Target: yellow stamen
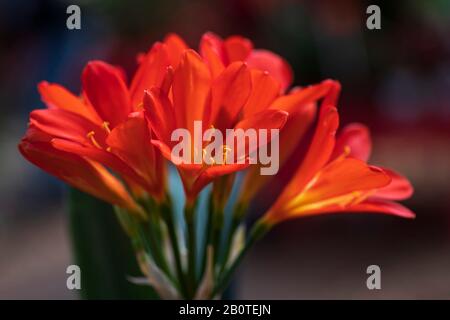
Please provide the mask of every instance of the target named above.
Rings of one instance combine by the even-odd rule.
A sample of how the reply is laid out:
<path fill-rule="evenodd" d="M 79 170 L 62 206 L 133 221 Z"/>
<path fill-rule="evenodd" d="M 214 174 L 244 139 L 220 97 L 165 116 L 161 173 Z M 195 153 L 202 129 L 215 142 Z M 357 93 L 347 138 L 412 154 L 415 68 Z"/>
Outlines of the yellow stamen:
<path fill-rule="evenodd" d="M 232 151 L 232 150 L 228 145 L 224 145 L 223 148 L 223 164 L 226 164 L 227 160 L 226 162 L 228 155 L 228 153 Z"/>
<path fill-rule="evenodd" d="M 350 145 L 349 147 L 348 145 L 344 147 L 344 153 L 347 155 L 349 155 L 351 151 Z"/>
<path fill-rule="evenodd" d="M 209 157 L 210 161 L 210 163 L 208 163 L 204 162 L 204 160 L 206 156 L 206 149 L 202 149 L 202 154 L 203 164 L 204 166 L 209 165 L 215 165 L 216 163 L 214 157 Z"/>
<path fill-rule="evenodd" d="M 344 148 L 343 152 L 338 156 L 336 158 L 334 161 L 339 161 L 344 159 L 350 154 L 351 150 L 350 146 L 346 145 Z"/>
<path fill-rule="evenodd" d="M 94 146 L 101 150 L 103 150 L 103 148 L 99 145 L 94 136 L 95 136 L 95 132 L 93 131 L 92 131 L 87 134 L 87 138 L 89 138 Z"/>
<path fill-rule="evenodd" d="M 102 127 L 106 130 L 108 134 L 111 133 L 110 126 L 109 128 L 110 124 L 110 123 L 105 121 L 104 123 L 103 121 Z"/>

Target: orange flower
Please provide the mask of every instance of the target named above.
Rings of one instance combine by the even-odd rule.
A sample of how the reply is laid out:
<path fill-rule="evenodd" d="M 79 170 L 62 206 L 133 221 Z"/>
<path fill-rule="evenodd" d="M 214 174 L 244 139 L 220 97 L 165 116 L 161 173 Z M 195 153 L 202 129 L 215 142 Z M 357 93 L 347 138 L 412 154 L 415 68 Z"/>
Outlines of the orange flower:
<path fill-rule="evenodd" d="M 178 128 L 186 128 L 194 137 L 194 121 L 202 121 L 203 126 L 201 136 L 204 130 L 211 128 L 221 131 L 224 137 L 226 129 L 238 128 L 269 129 L 282 127 L 287 119 L 287 113 L 279 110 L 266 110 L 241 118 L 241 112 L 251 96 L 252 91 L 259 86 L 252 81 L 251 72 L 245 63 L 239 61 L 231 63 L 215 78 L 202 58 L 194 51 L 189 49 L 185 51 L 177 68 L 173 71 L 166 74 L 165 84 L 170 84 L 161 88 L 154 87 L 145 93 L 144 106 L 156 138 L 152 141 L 167 159 L 173 161 L 171 151 L 175 144 L 171 139 L 172 131 Z M 177 164 L 185 189 L 188 202 L 192 202 L 203 187 L 217 177 L 246 168 L 249 164 L 227 164 L 227 163 L 208 165 L 204 163 L 198 164 L 193 162 Z M 191 157 L 203 153 L 204 145 L 192 148 Z M 228 147 L 224 145 L 224 150 Z"/>
<path fill-rule="evenodd" d="M 285 111 L 289 113 L 289 118 L 280 133 L 279 142 L 279 161 L 281 166 L 292 156 L 306 132 L 310 127 L 316 115 L 317 105 L 318 101 L 327 97 L 327 102 L 335 104 L 340 90 L 340 84 L 332 80 L 326 80 L 320 83 L 303 88 L 297 88 L 287 95 L 273 95 L 271 99 L 262 102 L 261 95 L 259 101 L 253 104 L 257 106 L 261 109 L 277 109 Z M 242 191 L 240 195 L 240 202 L 244 203 L 248 203 L 263 186 L 274 177 L 261 175 L 258 166 L 252 166 L 247 171 L 243 183 Z M 261 92 L 275 92 L 276 84 L 273 79 L 272 81 L 267 81 Z M 269 80 L 268 76 L 265 77 Z"/>
<path fill-rule="evenodd" d="M 218 36 L 210 32 L 206 32 L 203 36 L 200 43 L 200 52 L 202 56 L 207 62 L 212 74 L 214 77 L 221 73 L 226 66 L 236 61 L 241 61 L 246 62 L 248 66 L 252 69 L 260 70 L 268 72 L 280 85 L 282 91 L 286 90 L 292 83 L 293 76 L 291 68 L 287 62 L 280 56 L 270 51 L 261 49 L 254 49 L 250 40 L 240 36 L 231 36 L 223 40 Z"/>
<path fill-rule="evenodd" d="M 292 72 L 288 63 L 282 58 L 276 54 L 267 50 L 255 50 L 251 41 L 240 36 L 231 36 L 224 40 L 210 32 L 203 34 L 199 48 L 200 54 L 210 71 L 208 75 L 206 68 L 202 68 L 205 86 L 208 81 L 218 83 L 215 90 L 218 96 L 227 94 L 230 101 L 236 97 L 230 96 L 226 85 L 232 79 L 225 79 L 225 70 L 229 69 L 228 77 L 234 76 L 232 70 L 242 69 L 239 73 L 241 83 L 240 100 L 235 101 L 233 107 L 220 109 L 221 98 L 216 99 L 204 110 L 193 102 L 188 113 L 193 118 L 188 121 L 192 129 L 194 119 L 200 120 L 199 113 L 211 119 L 202 119 L 219 130 L 227 128 L 219 122 L 228 118 L 236 118 L 239 112 L 245 118 L 253 116 L 259 112 L 271 110 L 282 110 L 290 114 L 286 127 L 280 133 L 280 154 L 282 163 L 290 155 L 300 140 L 303 132 L 307 129 L 315 114 L 315 101 L 319 99 L 329 91 L 334 82 L 330 81 L 325 81 L 319 85 L 309 87 L 301 90 L 297 89 L 287 96 L 280 96 L 292 82 Z M 169 34 L 163 42 L 171 57 L 171 65 L 177 68 L 182 52 L 189 48 L 177 34 Z M 244 194 L 249 199 L 269 178 L 259 174 L 259 166 L 253 165 L 247 175 L 247 181 L 251 181 Z M 200 184 L 201 179 L 194 183 L 199 171 L 193 174 L 182 173 L 187 190 L 193 189 L 191 197 L 195 196 L 203 186 L 217 176 L 206 179 Z M 170 131 L 179 126 L 173 126 L 168 130 L 168 122 L 164 118 L 158 123 L 164 127 L 165 137 L 158 140 L 169 141 Z M 203 97 L 197 100 L 202 101 L 210 97 L 207 89 L 204 89 Z M 173 96 L 166 87 L 167 98 L 173 105 Z M 249 96 L 243 107 L 239 105 L 239 101 L 245 101 L 245 95 L 250 90 Z M 148 117 L 151 123 L 157 121 L 154 114 Z M 251 90 L 248 89 L 248 74 L 250 74 Z M 153 89 L 154 93 L 149 95 L 158 96 L 162 93 L 156 93 L 157 89 Z M 183 112 L 175 106 L 176 113 Z M 173 71 L 166 78 L 173 77 Z M 166 115 L 170 120 L 174 115 Z M 224 84 L 221 89 L 219 82 Z M 234 69 L 229 68 L 234 63 Z M 214 117 L 216 122 L 212 123 Z"/>
<path fill-rule="evenodd" d="M 192 130 L 194 120 L 203 120 L 206 125 L 222 130 L 229 128 L 280 128 L 286 120 L 286 113 L 274 109 L 269 111 L 258 107 L 263 105 L 262 100 L 279 95 L 282 89 L 291 84 L 292 76 L 289 65 L 279 56 L 268 51 L 256 50 L 248 39 L 236 36 L 223 40 L 211 33 L 206 33 L 200 43 L 202 58 L 189 48 L 179 36 L 170 33 L 162 42 L 155 43 L 147 54 L 138 55 L 139 66 L 128 89 L 123 70 L 99 61 L 90 62 L 83 72 L 82 81 L 83 85 L 81 97 L 77 97 L 60 85 L 43 82 L 39 84 L 39 91 L 47 109 L 33 111 L 30 116 L 30 130 L 46 136 L 46 146 L 41 153 L 55 153 L 81 157 L 99 166 L 107 167 L 120 175 L 136 196 L 145 191 L 157 199 L 163 198 L 165 173 L 162 157 L 149 142 L 154 129 L 157 137 L 152 143 L 165 151 L 164 146 L 171 145 L 169 132 L 175 128 L 185 127 Z M 204 166 L 189 166 L 180 172 L 189 198 L 193 199 L 204 186 L 216 177 L 245 168 L 248 164 L 211 166 L 205 170 Z M 21 152 L 31 161 L 50 171 L 32 152 L 27 152 L 32 144 L 35 148 L 39 144 L 35 143 L 36 134 L 27 134 L 20 146 Z M 145 90 L 149 90 L 147 96 L 147 115 L 155 106 L 171 104 L 175 110 L 143 117 L 142 101 Z M 104 199 L 111 198 L 98 192 L 94 195 Z M 220 61 L 213 62 L 220 50 Z M 188 83 L 191 76 L 195 78 L 193 84 Z M 76 181 L 70 181 L 70 185 L 77 186 Z M 149 101 L 154 101 L 151 109 Z M 268 86 L 274 86 L 267 92 Z"/>
<path fill-rule="evenodd" d="M 335 212 L 373 212 L 389 214 L 410 218 L 415 216 L 410 210 L 391 200 L 401 200 L 409 197 L 413 191 L 409 181 L 391 170 L 368 165 L 366 161 L 370 153 L 370 140 L 367 128 L 357 123 L 346 127 L 336 141 L 335 136 L 339 121 L 337 110 L 333 105 L 324 103 L 321 109 L 316 130 L 308 151 L 303 161 L 286 187 L 276 201 L 263 218 L 264 223 L 272 225 L 284 220 L 297 217 Z"/>
<path fill-rule="evenodd" d="M 248 67 L 252 70 L 258 70 L 271 75 L 277 83 L 277 91 L 283 92 L 292 84 L 293 76 L 292 70 L 289 64 L 280 56 L 268 50 L 262 49 L 254 49 L 253 43 L 249 39 L 236 35 L 223 39 L 211 32 L 206 32 L 202 37 L 199 46 L 199 53 L 208 66 L 211 73 L 211 77 L 215 78 L 221 74 L 225 68 L 234 62 L 245 62 Z M 190 49 L 183 40 L 176 34 L 172 33 L 167 35 L 163 42 L 168 55 L 170 64 L 173 68 L 177 67 L 184 51 Z M 265 96 L 272 94 L 270 90 Z"/>
<path fill-rule="evenodd" d="M 129 89 L 126 85 L 123 72 L 119 69 L 100 61 L 89 62 L 83 72 L 82 79 L 83 88 L 81 98 L 74 95 L 58 84 L 40 83 L 39 88 L 42 99 L 48 108 L 34 111 L 30 114 L 30 127 L 25 137 L 19 145 L 19 149 L 26 158 L 44 170 L 62 179 L 71 185 L 111 203 L 136 211 L 137 206 L 128 193 L 125 185 L 107 171 L 106 166 L 121 176 L 136 195 L 141 195 L 144 190 L 158 200 L 163 199 L 165 172 L 162 158 L 155 150 L 151 143 L 151 133 L 149 125 L 140 106 L 143 94 L 137 88 L 161 85 L 168 63 L 167 54 L 163 60 L 160 46 L 155 46 L 142 61 Z"/>
<path fill-rule="evenodd" d="M 337 82 L 330 80 L 326 80 L 319 84 L 303 88 L 294 88 L 288 95 L 281 95 L 292 84 L 293 76 L 291 67 L 281 56 L 267 50 L 254 49 L 250 40 L 240 36 L 230 36 L 224 40 L 212 32 L 208 32 L 203 35 L 199 47 L 200 54 L 210 71 L 210 80 L 219 77 L 230 64 L 243 61 L 250 71 L 252 87 L 250 94 L 243 108 L 235 108 L 235 110 L 241 110 L 244 117 L 250 117 L 259 112 L 270 110 L 279 110 L 287 112 L 289 116 L 285 125 L 280 133 L 280 163 L 283 164 L 291 155 L 314 119 L 317 101 L 333 91 L 336 99 L 340 88 Z M 260 165 L 254 165 L 248 168 L 241 197 L 244 202 L 248 202 L 271 177 L 260 174 Z M 169 34 L 163 42 L 172 44 L 168 50 L 172 52 L 172 64 L 179 62 L 180 53 L 188 47 L 177 34 Z M 227 112 L 222 110 L 222 114 Z"/>

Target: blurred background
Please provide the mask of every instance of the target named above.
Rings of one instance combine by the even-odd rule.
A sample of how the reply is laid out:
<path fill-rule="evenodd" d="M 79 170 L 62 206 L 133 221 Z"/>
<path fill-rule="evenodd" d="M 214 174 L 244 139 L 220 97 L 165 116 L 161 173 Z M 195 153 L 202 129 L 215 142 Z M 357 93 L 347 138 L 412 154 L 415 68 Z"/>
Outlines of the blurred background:
<path fill-rule="evenodd" d="M 239 33 L 252 39 L 257 48 L 268 48 L 286 58 L 295 70 L 295 85 L 308 85 L 330 77 L 339 80 L 343 87 L 339 108 L 343 125 L 350 122 L 364 122 L 371 128 L 374 142 L 371 163 L 393 168 L 407 176 L 415 186 L 415 195 L 405 203 L 418 215 L 411 221 L 380 215 L 332 215 L 294 220 L 277 227 L 251 251 L 239 270 L 235 284 L 237 298 L 254 299 L 338 298 L 397 299 L 426 298 L 450 299 L 450 2 L 445 0 L 371 1 L 344 0 L 336 1 L 256 0 L 124 1 L 114 0 L 56 1 L 32 0 L 2 1 L 0 5 L 0 99 L 1 103 L 0 128 L 0 298 L 71 299 L 78 296 L 66 288 L 66 268 L 72 261 L 65 201 L 68 188 L 28 163 L 19 154 L 16 146 L 25 131 L 30 110 L 43 107 L 35 87 L 40 80 L 62 83 L 74 92 L 79 92 L 81 71 L 87 60 L 100 59 L 124 66 L 130 75 L 134 71 L 137 53 L 148 50 L 153 42 L 161 39 L 169 32 L 177 32 L 195 49 L 204 31 L 214 31 L 223 37 Z M 366 267 L 373 264 L 380 265 L 382 273 L 382 290 L 369 291 L 366 287 Z M 68 30 L 66 9 L 72 3 L 81 7 L 81 30 Z M 368 30 L 366 9 L 372 3 L 381 7 L 381 30 Z M 261 212 L 254 206 L 254 213 Z"/>

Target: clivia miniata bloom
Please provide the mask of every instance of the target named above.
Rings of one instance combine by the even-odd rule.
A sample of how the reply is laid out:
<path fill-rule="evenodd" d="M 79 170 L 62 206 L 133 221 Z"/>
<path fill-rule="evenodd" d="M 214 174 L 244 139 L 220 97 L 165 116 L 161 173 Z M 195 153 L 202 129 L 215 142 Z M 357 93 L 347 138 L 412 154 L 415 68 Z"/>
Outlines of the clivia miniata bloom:
<path fill-rule="evenodd" d="M 266 222 L 274 223 L 296 217 L 317 214 L 339 212 L 374 212 L 391 214 L 411 218 L 415 215 L 406 208 L 397 203 L 388 200 L 403 200 L 411 196 L 413 192 L 412 186 L 407 179 L 389 169 L 372 166 L 366 164 L 371 152 L 370 132 L 363 124 L 352 124 L 345 127 L 336 140 L 335 135 L 338 128 L 339 116 L 336 107 L 340 86 L 332 81 L 325 81 L 321 85 L 300 89 L 297 94 L 310 90 L 316 92 L 308 97 L 314 99 L 323 98 L 322 105 L 314 135 L 307 152 L 293 176 L 265 217 Z M 263 186 L 266 181 L 255 175 L 254 171 L 250 171 L 249 178 L 243 183 L 248 186 L 242 194 L 242 198 L 247 201 Z M 293 149 L 288 147 L 288 143 L 292 146 L 292 139 L 287 138 L 281 141 L 280 152 L 287 152 Z M 310 125 L 314 112 L 302 116 L 301 121 L 306 126 Z M 317 109 L 317 102 L 309 108 Z M 348 184 L 336 182 L 341 180 L 350 182 Z M 302 128 L 298 122 L 296 128 Z M 305 132 L 306 127 L 299 132 Z M 262 184 L 258 184 L 258 178 Z"/>
<path fill-rule="evenodd" d="M 413 190 L 408 180 L 391 170 L 367 164 L 371 148 L 371 144 L 368 129 L 362 124 L 351 124 L 344 128 L 336 140 L 335 133 L 338 127 L 339 120 L 336 108 L 330 104 L 322 107 L 315 133 L 305 158 L 279 197 L 263 218 L 268 224 L 274 224 L 287 219 L 303 216 L 337 212 L 370 212 L 390 214 L 412 219 L 414 215 L 409 209 L 392 201 L 405 199 L 411 196 Z"/>
<path fill-rule="evenodd" d="M 376 212 L 410 218 L 415 216 L 411 211 L 394 201 L 406 199 L 414 192 L 408 180 L 392 170 L 367 164 L 371 149 L 369 131 L 363 124 L 352 124 L 338 131 L 339 118 L 337 106 L 340 84 L 332 79 L 311 86 L 290 88 L 293 78 L 290 66 L 282 57 L 268 50 L 255 49 L 251 41 L 240 36 L 233 36 L 223 39 L 212 33 L 206 33 L 201 39 L 198 52 L 192 49 L 177 35 L 171 33 L 161 42 L 156 42 L 147 53 L 138 55 L 138 67 L 129 85 L 121 68 L 99 61 L 89 62 L 82 73 L 82 90 L 78 97 L 59 85 L 41 81 L 38 88 L 46 108 L 31 112 L 28 130 L 19 145 L 19 150 L 30 162 L 72 186 L 114 205 L 121 223 L 132 242 L 142 273 L 162 298 L 213 298 L 221 295 L 240 260 L 255 241 L 275 224 L 297 217 L 337 212 Z M 246 238 L 243 223 L 248 206 L 262 188 L 270 187 L 269 177 L 260 175 L 261 164 L 253 164 L 248 160 L 257 149 L 245 141 L 244 162 L 228 161 L 238 156 L 233 148 L 223 142 L 219 147 L 224 161 L 205 159 L 209 145 L 202 142 L 190 146 L 180 159 L 173 157 L 173 150 L 177 145 L 172 136 L 180 128 L 193 135 L 219 131 L 225 138 L 229 129 L 251 129 L 280 130 L 279 141 L 268 136 L 262 145 L 279 143 L 279 162 L 282 167 L 301 145 L 306 151 L 293 175 L 269 210 L 250 229 Z M 186 196 L 184 217 L 175 216 L 166 176 L 166 164 L 173 164 L 179 172 Z M 224 210 L 238 171 L 242 171 L 244 177 L 230 228 L 224 228 Z M 195 222 L 199 209 L 199 194 L 210 182 L 214 186 L 209 194 L 208 219 L 203 227 L 196 226 Z M 305 133 L 310 129 L 315 132 L 308 142 Z M 179 231 L 182 224 L 187 225 L 180 239 Z M 200 247 L 197 243 L 198 239 L 204 239 Z"/>
<path fill-rule="evenodd" d="M 134 79 L 130 89 L 127 88 L 122 71 L 117 68 L 100 61 L 89 62 L 84 70 L 82 77 L 83 87 L 81 97 L 75 96 L 60 85 L 43 82 L 39 84 L 39 92 L 48 109 L 36 110 L 31 113 L 29 130 L 19 146 L 20 151 L 27 159 L 75 187 L 92 194 L 106 201 L 137 212 L 141 211 L 123 183 L 110 173 L 106 168 L 112 169 L 127 182 L 136 195 L 146 192 L 156 199 L 161 199 L 164 191 L 164 164 L 161 157 L 150 143 L 151 137 L 150 128 L 136 100 L 137 92 L 133 93 L 133 88 L 142 84 Z M 147 81 L 148 85 L 155 85 L 158 81 Z"/>
<path fill-rule="evenodd" d="M 227 66 L 217 78 L 213 79 L 207 65 L 198 54 L 191 50 L 187 50 L 183 56 L 171 80 L 171 87 L 172 99 L 170 99 L 168 90 L 164 91 L 154 87 L 147 91 L 144 98 L 144 106 L 150 123 L 155 134 L 154 143 L 168 160 L 173 160 L 172 148 L 176 144 L 171 137 L 173 131 L 178 128 L 186 128 L 192 136 L 196 136 L 194 125 L 196 121 L 201 122 L 204 130 L 199 133 L 203 136 L 203 131 L 208 129 L 219 130 L 226 136 L 225 129 L 240 128 L 244 130 L 248 128 L 267 129 L 277 129 L 282 128 L 288 116 L 286 112 L 274 109 L 266 110 L 247 116 L 241 117 L 242 109 L 253 102 L 249 100 L 254 90 L 258 88 L 258 80 L 252 79 L 250 70 L 244 62 L 234 62 Z M 215 178 L 248 167 L 248 163 L 199 164 L 193 160 L 186 163 L 177 163 L 185 188 L 188 201 L 193 201 L 201 189 Z M 203 145 L 197 146 L 192 143 L 191 159 L 201 155 L 205 150 Z M 223 144 L 224 154 L 232 150 L 227 150 L 227 145 Z"/>
<path fill-rule="evenodd" d="M 226 66 L 236 61 L 241 61 L 246 62 L 251 69 L 264 71 L 271 75 L 277 82 L 280 90 L 284 91 L 291 85 L 293 77 L 291 68 L 287 62 L 280 56 L 270 51 L 262 49 L 254 49 L 252 42 L 248 39 L 238 36 L 233 36 L 229 37 L 224 40 L 210 32 L 203 35 L 200 45 L 200 52 L 202 56 L 207 62 L 211 70 L 212 75 L 216 76 L 221 73 Z"/>

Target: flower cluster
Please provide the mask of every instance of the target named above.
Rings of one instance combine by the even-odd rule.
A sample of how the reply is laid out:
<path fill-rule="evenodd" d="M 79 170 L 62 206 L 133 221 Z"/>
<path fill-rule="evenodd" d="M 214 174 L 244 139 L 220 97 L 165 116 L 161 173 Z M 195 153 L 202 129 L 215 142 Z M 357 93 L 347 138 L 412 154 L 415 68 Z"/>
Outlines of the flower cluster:
<path fill-rule="evenodd" d="M 212 33 L 206 33 L 201 40 L 198 51 L 189 48 L 181 38 L 173 34 L 154 44 L 148 53 L 139 55 L 137 69 L 129 85 L 122 69 L 100 61 L 89 62 L 82 73 L 82 91 L 76 96 L 60 85 L 44 82 L 37 86 L 47 109 L 33 111 L 30 115 L 29 127 L 19 146 L 21 154 L 32 163 L 72 186 L 114 205 L 120 222 L 131 239 L 143 273 L 162 298 L 213 298 L 220 295 L 237 265 L 253 242 L 259 239 L 273 226 L 285 220 L 302 216 L 338 212 L 377 212 L 411 218 L 415 214 L 394 201 L 408 198 L 413 192 L 408 180 L 391 170 L 366 164 L 372 148 L 368 129 L 363 124 L 351 124 L 338 132 L 339 119 L 337 104 L 340 87 L 339 82 L 328 80 L 303 88 L 290 88 L 293 78 L 290 66 L 279 55 L 266 50 L 254 49 L 252 42 L 240 36 L 233 36 L 223 39 Z M 248 163 L 179 163 L 173 159 L 171 151 L 174 146 L 172 133 L 180 127 L 193 133 L 195 121 L 202 121 L 204 129 L 213 128 L 222 132 L 232 128 L 280 129 L 279 156 L 281 168 L 295 155 L 298 148 L 304 149 L 298 166 L 276 200 L 252 227 L 246 237 L 243 222 L 247 209 L 262 187 L 270 188 L 271 176 L 260 176 L 260 165 Z M 184 232 L 179 232 L 180 224 L 173 212 L 173 204 L 168 192 L 166 167 L 171 162 L 177 169 L 185 190 Z M 224 228 L 225 208 L 238 171 L 242 171 L 243 179 L 238 199 L 231 214 L 231 228 Z M 206 227 L 196 227 L 199 193 L 212 182 Z M 203 152 L 204 145 L 192 149 L 192 156 Z M 205 243 L 198 245 L 198 232 L 204 233 Z"/>

